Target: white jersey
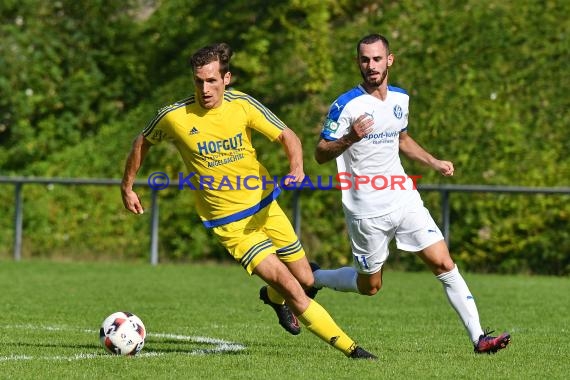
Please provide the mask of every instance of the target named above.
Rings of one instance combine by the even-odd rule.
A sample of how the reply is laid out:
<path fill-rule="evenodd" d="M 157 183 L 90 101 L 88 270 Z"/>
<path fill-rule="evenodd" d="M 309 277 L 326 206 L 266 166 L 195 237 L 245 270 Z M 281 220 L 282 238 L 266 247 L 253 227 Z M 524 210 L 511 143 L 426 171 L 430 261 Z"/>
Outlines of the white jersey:
<path fill-rule="evenodd" d="M 387 98 L 383 101 L 367 93 L 363 87 L 360 85 L 339 96 L 331 106 L 323 127 L 321 137 L 329 141 L 337 140 L 349 132 L 351 124 L 360 116 L 365 114 L 374 120 L 373 131 L 347 149 L 336 159 L 338 171 L 337 179 L 342 192 L 342 203 L 347 216 L 357 219 L 375 217 L 387 214 L 407 204 L 418 202 L 422 203 L 419 193 L 415 189 L 416 182 L 405 173 L 400 160 L 399 151 L 399 135 L 407 129 L 408 119 L 409 95 L 398 87 L 388 86 Z"/>

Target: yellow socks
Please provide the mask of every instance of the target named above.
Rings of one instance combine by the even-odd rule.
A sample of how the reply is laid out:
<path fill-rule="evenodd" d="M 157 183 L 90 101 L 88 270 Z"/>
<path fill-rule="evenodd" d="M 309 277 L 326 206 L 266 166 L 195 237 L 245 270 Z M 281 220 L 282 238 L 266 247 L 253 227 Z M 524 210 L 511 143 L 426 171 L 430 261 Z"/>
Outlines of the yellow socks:
<path fill-rule="evenodd" d="M 351 352 L 355 349 L 356 344 L 334 321 L 330 315 L 320 304 L 311 299 L 309 306 L 302 315 L 297 317 L 310 331 L 329 344 L 349 356 Z M 271 302 L 278 304 L 282 304 L 285 302 L 283 297 L 276 291 L 268 285 L 267 290 L 268 297 Z"/>
<path fill-rule="evenodd" d="M 348 356 L 353 351 L 356 346 L 356 344 L 347 334 L 342 331 L 329 314 L 322 306 L 312 299 L 310 305 L 302 315 L 298 316 L 299 320 L 313 333 L 323 340 L 342 352 Z"/>
<path fill-rule="evenodd" d="M 274 303 L 283 305 L 285 302 L 284 298 L 275 290 L 270 286 L 267 286 L 267 292 L 269 300 Z"/>

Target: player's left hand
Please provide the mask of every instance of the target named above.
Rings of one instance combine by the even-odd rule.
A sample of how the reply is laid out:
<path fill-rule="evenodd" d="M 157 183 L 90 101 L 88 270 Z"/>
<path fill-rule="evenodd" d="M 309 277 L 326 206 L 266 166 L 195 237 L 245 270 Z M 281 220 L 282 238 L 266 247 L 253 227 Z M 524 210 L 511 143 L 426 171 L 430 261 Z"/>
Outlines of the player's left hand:
<path fill-rule="evenodd" d="M 442 175 L 447 176 L 453 176 L 454 174 L 454 167 L 452 162 L 448 161 L 437 160 L 435 167 L 436 171 L 437 169 Z"/>
<path fill-rule="evenodd" d="M 297 183 L 302 182 L 305 176 L 305 174 L 302 168 L 295 168 L 297 169 L 293 169 L 285 176 L 284 181 L 284 183 L 286 186 L 292 183 Z"/>

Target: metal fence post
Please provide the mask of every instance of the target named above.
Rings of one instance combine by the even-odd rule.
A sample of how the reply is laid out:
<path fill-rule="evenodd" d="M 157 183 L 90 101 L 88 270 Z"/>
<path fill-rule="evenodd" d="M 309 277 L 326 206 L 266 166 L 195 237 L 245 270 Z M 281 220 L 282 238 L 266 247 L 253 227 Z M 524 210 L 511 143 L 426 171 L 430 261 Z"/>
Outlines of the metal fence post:
<path fill-rule="evenodd" d="M 15 184 L 15 202 L 14 231 L 14 251 L 13 255 L 15 261 L 20 261 L 21 259 L 22 238 L 23 224 L 23 206 L 22 189 L 23 185 L 20 181 Z"/>
<path fill-rule="evenodd" d="M 159 228 L 159 219 L 158 194 L 157 190 L 153 189 L 151 196 L 152 201 L 151 208 L 151 233 L 150 256 L 150 261 L 151 265 L 158 265 L 158 242 L 159 238 L 158 234 Z"/>

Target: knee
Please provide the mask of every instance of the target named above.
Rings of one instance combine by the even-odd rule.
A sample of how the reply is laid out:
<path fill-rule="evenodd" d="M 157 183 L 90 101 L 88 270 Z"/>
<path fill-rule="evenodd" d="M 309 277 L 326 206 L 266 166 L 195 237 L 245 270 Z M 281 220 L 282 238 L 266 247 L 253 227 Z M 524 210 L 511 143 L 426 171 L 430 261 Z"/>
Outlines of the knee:
<path fill-rule="evenodd" d="M 420 253 L 420 258 L 429 266 L 433 273 L 437 275 L 449 272 L 455 268 L 455 264 L 450 255 L 448 248 L 444 241 L 440 241 L 425 249 Z"/>
<path fill-rule="evenodd" d="M 381 288 L 383 283 L 382 278 L 382 271 L 380 271 L 371 275 L 367 275 L 359 274 L 357 278 L 357 286 L 358 290 L 361 295 L 372 296 L 378 293 Z"/>
<path fill-rule="evenodd" d="M 367 291 L 363 293 L 362 291 L 361 293 L 362 295 L 369 296 L 373 296 L 381 289 L 377 288 L 369 288 L 371 289 L 367 289 Z"/>
<path fill-rule="evenodd" d="M 381 284 L 367 284 L 363 286 L 359 285 L 358 287 L 359 289 L 359 293 L 362 295 L 369 296 L 373 296 L 379 292 L 381 288 Z"/>
<path fill-rule="evenodd" d="M 439 273 L 447 273 L 453 270 L 455 267 L 456 266 L 453 260 L 449 257 L 440 263 L 439 262 L 438 269 L 437 267 Z"/>

